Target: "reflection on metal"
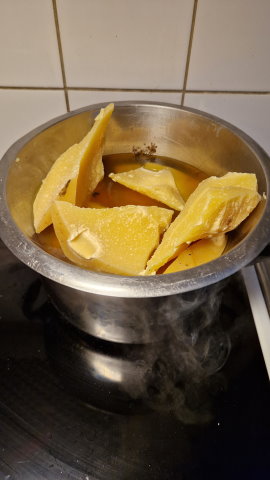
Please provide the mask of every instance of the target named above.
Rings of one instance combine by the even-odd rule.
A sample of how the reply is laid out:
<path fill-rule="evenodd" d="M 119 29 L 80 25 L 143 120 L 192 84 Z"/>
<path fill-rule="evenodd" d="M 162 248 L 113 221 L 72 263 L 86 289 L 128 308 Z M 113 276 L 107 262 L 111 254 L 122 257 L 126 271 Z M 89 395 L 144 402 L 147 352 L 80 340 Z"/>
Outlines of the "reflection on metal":
<path fill-rule="evenodd" d="M 94 369 L 94 374 L 104 379 L 114 382 L 121 383 L 123 379 L 123 372 L 119 368 L 119 359 L 115 359 L 101 355 L 97 355 L 93 356 L 85 350 L 85 357 L 87 362 L 89 362 L 89 368 Z"/>
<path fill-rule="evenodd" d="M 269 377 L 270 379 L 270 320 L 266 305 L 264 298 L 256 272 L 254 266 L 250 266 L 243 269 L 242 273 L 247 291 L 253 316 L 265 362 Z"/>
<path fill-rule="evenodd" d="M 261 261 L 255 266 L 259 281 L 263 294 L 268 310 L 269 316 L 270 314 L 270 258 L 263 258 L 263 261 Z M 267 250 L 267 254 L 269 255 L 269 253 Z"/>

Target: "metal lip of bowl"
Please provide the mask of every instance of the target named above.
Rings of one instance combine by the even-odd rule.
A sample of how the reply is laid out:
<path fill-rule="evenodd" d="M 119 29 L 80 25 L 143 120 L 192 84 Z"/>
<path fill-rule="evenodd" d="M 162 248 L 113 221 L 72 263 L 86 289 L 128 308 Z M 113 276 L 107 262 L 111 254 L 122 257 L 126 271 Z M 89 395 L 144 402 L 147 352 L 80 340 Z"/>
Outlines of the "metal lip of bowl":
<path fill-rule="evenodd" d="M 108 104 L 108 102 L 88 106 L 60 116 L 34 129 L 14 143 L 4 155 L 0 163 L 0 230 L 1 238 L 14 255 L 31 268 L 43 276 L 53 281 L 80 291 L 113 297 L 140 298 L 166 296 L 198 289 L 217 282 L 231 275 L 254 260 L 269 242 L 270 236 L 270 200 L 268 194 L 266 201 L 263 214 L 256 226 L 239 244 L 229 252 L 216 260 L 192 269 L 176 273 L 154 276 L 123 276 L 89 271 L 67 263 L 48 254 L 23 234 L 16 225 L 9 211 L 6 199 L 6 181 L 10 165 L 14 162 L 20 149 L 38 134 L 59 122 L 86 111 L 98 110 Z M 230 130 L 249 146 L 258 158 L 265 175 L 267 188 L 269 194 L 270 170 L 269 157 L 263 149 L 251 138 L 241 130 L 227 122 L 222 120 L 217 117 L 192 108 L 178 106 L 173 104 L 152 102 L 126 101 L 124 102 L 114 102 L 115 107 L 142 107 L 153 106 L 159 108 L 181 110 L 192 113 L 215 122 L 219 125 Z"/>

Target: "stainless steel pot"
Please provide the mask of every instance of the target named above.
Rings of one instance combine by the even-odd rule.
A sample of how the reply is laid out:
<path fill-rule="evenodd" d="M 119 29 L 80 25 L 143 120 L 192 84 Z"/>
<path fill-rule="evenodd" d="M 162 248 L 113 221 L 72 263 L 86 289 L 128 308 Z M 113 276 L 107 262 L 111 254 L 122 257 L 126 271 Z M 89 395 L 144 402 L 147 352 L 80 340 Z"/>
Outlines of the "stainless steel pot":
<path fill-rule="evenodd" d="M 202 297 L 184 293 L 203 288 L 224 279 L 254 260 L 269 242 L 270 228 L 269 214 L 270 210 L 269 190 L 270 168 L 268 155 L 247 135 L 235 127 L 213 116 L 194 110 L 173 105 L 136 102 L 116 102 L 113 116 L 108 132 L 105 147 L 105 154 L 131 152 L 133 147 L 144 148 L 153 142 L 157 147 L 156 154 L 166 156 L 186 162 L 201 169 L 210 175 L 221 175 L 229 171 L 252 172 L 257 175 L 260 193 L 266 193 L 266 198 L 243 224 L 232 235 L 226 252 L 218 259 L 202 266 L 182 272 L 166 275 L 143 277 L 129 277 L 91 272 L 62 261 L 45 252 L 34 238 L 32 204 L 39 185 L 54 161 L 62 152 L 85 135 L 103 104 L 93 105 L 62 116 L 35 129 L 12 145 L 0 162 L 0 214 L 1 236 L 6 245 L 18 258 L 45 278 L 54 302 L 63 315 L 80 328 L 100 338 L 118 342 L 137 343 L 149 341 L 161 326 L 166 324 L 168 316 L 178 314 L 182 300 L 191 305 L 193 301 L 200 302 Z"/>

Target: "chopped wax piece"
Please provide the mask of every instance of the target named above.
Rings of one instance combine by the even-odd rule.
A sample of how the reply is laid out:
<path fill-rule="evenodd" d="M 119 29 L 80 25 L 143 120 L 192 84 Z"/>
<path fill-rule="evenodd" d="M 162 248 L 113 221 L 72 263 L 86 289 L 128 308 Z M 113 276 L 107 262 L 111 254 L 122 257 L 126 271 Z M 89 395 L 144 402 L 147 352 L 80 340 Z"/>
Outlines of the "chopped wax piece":
<path fill-rule="evenodd" d="M 51 209 L 52 205 L 55 200 L 61 200 L 70 202 L 74 204 L 82 205 L 88 195 L 92 193 L 97 185 L 104 175 L 102 157 L 104 138 L 107 126 L 114 108 L 114 104 L 110 104 L 104 109 L 102 109 L 96 118 L 93 126 L 86 136 L 82 139 L 80 143 L 73 145 L 58 157 L 54 163 L 43 181 L 35 199 L 33 207 L 34 221 L 34 227 L 38 234 L 52 223 L 51 214 Z"/>
<path fill-rule="evenodd" d="M 164 169 L 157 171 L 147 169 L 143 167 L 120 173 L 111 173 L 109 176 L 112 180 L 121 184 L 127 187 L 150 197 L 176 210 L 182 210 L 184 206 L 184 202 L 182 197 L 176 186 L 173 175 L 170 170 Z"/>
<path fill-rule="evenodd" d="M 192 268 L 211 261 L 217 258 L 222 254 L 224 250 L 226 245 L 227 239 L 225 234 L 220 234 L 211 238 L 206 238 L 193 243 L 189 246 L 177 256 L 175 260 L 169 265 L 163 273 L 172 273 Z"/>
<path fill-rule="evenodd" d="M 183 210 L 177 217 L 165 233 L 161 243 L 148 262 L 145 274 L 153 274 L 162 266 L 177 255 L 181 246 L 186 243 L 190 243 L 206 237 L 228 232 L 237 227 L 252 211 L 257 205 L 261 198 L 257 191 L 257 183 L 255 174 L 229 173 L 222 177 L 211 177 L 201 182 L 197 188 L 190 196 Z"/>
<path fill-rule="evenodd" d="M 92 193 L 104 175 L 104 169 L 102 159 L 103 150 L 106 130 L 114 109 L 114 104 L 110 103 L 106 108 L 102 108 L 95 120 L 94 124 L 90 131 L 82 141 L 84 152 L 85 152 L 80 162 L 80 165 L 77 183 L 76 196 L 76 206 L 83 206 L 86 201 L 88 196 Z"/>
<path fill-rule="evenodd" d="M 214 182 L 216 187 L 220 186 L 221 187 L 226 187 L 226 186 L 230 187 L 234 186 L 236 187 L 240 187 L 253 190 L 257 192 L 257 179 L 255 174 L 251 173 L 229 172 L 221 177 L 217 177 L 213 176 L 207 178 L 200 183 L 198 187 L 205 189 L 208 184 L 212 185 Z"/>
<path fill-rule="evenodd" d="M 70 260 L 80 266 L 94 270 L 125 275 L 137 275 L 145 268 L 147 260 L 158 245 L 160 237 L 170 223 L 173 214 L 172 210 L 158 207 L 130 206 L 97 209 L 93 208 L 82 208 L 74 206 L 67 202 L 55 201 L 52 211 L 52 216 L 55 232 L 65 256 Z"/>
<path fill-rule="evenodd" d="M 185 202 L 190 195 L 196 188 L 200 182 L 202 180 L 206 177 L 202 173 L 203 178 L 195 178 L 191 175 L 172 167 L 153 162 L 147 162 L 143 165 L 146 169 L 154 171 L 165 170 L 170 171 L 173 175 L 176 186 Z"/>

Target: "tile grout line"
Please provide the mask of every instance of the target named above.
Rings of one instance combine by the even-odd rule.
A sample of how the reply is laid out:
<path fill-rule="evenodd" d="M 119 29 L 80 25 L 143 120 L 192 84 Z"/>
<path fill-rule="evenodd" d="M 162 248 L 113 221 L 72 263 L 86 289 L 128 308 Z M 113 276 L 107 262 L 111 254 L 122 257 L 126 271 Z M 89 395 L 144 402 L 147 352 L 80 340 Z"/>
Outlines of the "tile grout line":
<path fill-rule="evenodd" d="M 69 86 L 71 87 L 65 87 L 67 90 L 78 91 L 104 91 L 127 92 L 138 92 L 169 93 L 180 93 L 183 91 L 179 89 L 166 89 L 136 88 L 125 88 L 103 87 L 75 87 Z M 0 85 L 0 89 L 21 90 L 64 90 L 64 87 L 39 86 L 16 86 Z"/>
<path fill-rule="evenodd" d="M 70 112 L 70 108 L 68 94 L 67 86 L 66 81 L 66 77 L 64 63 L 63 51 L 62 47 L 60 31 L 58 15 L 56 0 L 52 0 L 52 3 L 54 15 L 55 24 L 57 39 L 59 55 L 61 68 L 64 91 L 67 112 Z"/>
<path fill-rule="evenodd" d="M 100 91 L 123 92 L 135 92 L 164 93 L 182 93 L 205 94 L 236 94 L 259 95 L 266 95 L 270 94 L 270 90 L 247 90 L 249 91 L 241 90 L 208 90 L 176 89 L 153 89 L 147 88 L 143 89 L 143 88 L 138 89 L 134 88 L 127 88 L 93 87 L 75 87 L 69 86 L 66 90 L 77 91 Z"/>
<path fill-rule="evenodd" d="M 183 106 L 185 97 L 187 82 L 189 69 L 191 54 L 193 40 L 195 25 L 196 16 L 197 10 L 198 0 L 194 0 L 193 10 L 192 17 L 190 33 L 189 40 L 187 55 L 186 60 L 185 72 L 184 76 L 183 89 L 181 101 L 180 105 Z"/>
<path fill-rule="evenodd" d="M 166 93 L 181 93 L 182 91 L 183 90 L 177 89 L 162 89 L 140 88 L 125 88 L 103 87 L 74 87 L 70 86 L 69 85 L 68 90 L 75 91 L 102 91 L 123 92 L 137 92 Z"/>
<path fill-rule="evenodd" d="M 33 86 L 25 85 L 21 86 L 17 85 L 0 85 L 0 90 L 63 90 L 67 90 L 93 92 L 138 92 L 161 93 L 180 93 L 184 90 L 174 90 L 158 88 L 131 88 L 89 87 L 55 87 Z M 240 95 L 270 95 L 270 90 L 192 90 L 186 89 L 184 93 L 205 94 L 217 94 Z"/>
<path fill-rule="evenodd" d="M 14 86 L 0 85 L 0 90 L 44 90 L 57 91 L 61 91 L 65 89 L 62 87 L 53 87 L 35 86 Z"/>
<path fill-rule="evenodd" d="M 180 89 L 143 89 L 127 88 L 93 87 L 71 87 L 35 86 L 16 86 L 0 85 L 0 90 L 39 90 L 60 91 L 64 90 L 79 91 L 97 91 L 120 92 L 135 92 L 164 93 L 181 93 L 184 91 Z M 243 95 L 270 95 L 270 90 L 247 90 L 249 91 L 241 90 L 199 90 L 186 89 L 184 93 L 201 94 L 230 94 L 234 95 L 238 94 Z"/>
<path fill-rule="evenodd" d="M 187 89 L 186 88 L 185 93 L 200 94 L 231 94 L 236 95 L 234 94 L 247 95 L 266 95 L 270 94 L 270 91 L 266 90 L 260 90 L 262 91 L 256 90 L 207 90 L 197 90 Z"/>

